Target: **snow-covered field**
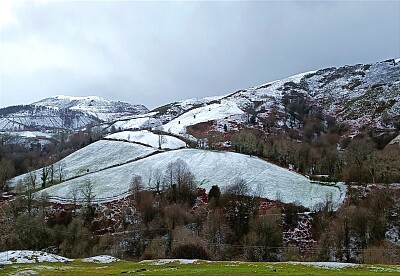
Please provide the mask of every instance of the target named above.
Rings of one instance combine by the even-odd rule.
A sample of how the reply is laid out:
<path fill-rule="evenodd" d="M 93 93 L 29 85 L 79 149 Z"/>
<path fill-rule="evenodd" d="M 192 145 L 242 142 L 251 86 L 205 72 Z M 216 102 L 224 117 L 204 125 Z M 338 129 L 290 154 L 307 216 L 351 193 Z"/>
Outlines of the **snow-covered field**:
<path fill-rule="evenodd" d="M 308 179 L 300 175 L 255 157 L 229 152 L 221 152 L 193 149 L 182 149 L 156 154 L 140 160 L 116 167 L 86 175 L 48 188 L 42 191 L 47 193 L 52 197 L 63 199 L 71 199 L 72 187 L 82 187 L 86 180 L 90 180 L 94 185 L 93 192 L 96 196 L 94 201 L 105 201 L 115 198 L 129 191 L 129 183 L 134 175 L 140 175 L 145 185 L 151 184 L 154 179 L 154 173 L 158 170 L 164 173 L 168 164 L 179 159 L 184 160 L 195 177 L 198 184 L 208 190 L 214 185 L 218 185 L 223 189 L 232 184 L 240 177 L 248 183 L 252 194 L 271 199 L 279 199 L 287 203 L 297 203 L 312 209 L 317 205 L 325 202 L 329 198 L 336 206 L 342 203 L 346 192 L 345 185 L 339 183 L 335 186 L 325 186 L 311 183 Z"/>
<path fill-rule="evenodd" d="M 0 252 L 0 264 L 18 264 L 31 263 L 52 262 L 69 262 L 74 260 L 70 259 L 60 256 L 40 251 L 20 250 L 16 250 L 14 251 L 10 251 Z"/>
<path fill-rule="evenodd" d="M 110 139 L 120 140 L 124 141 L 137 142 L 148 145 L 154 148 L 158 148 L 160 140 L 161 138 L 161 149 L 175 149 L 182 148 L 186 146 L 185 142 L 175 137 L 166 135 L 162 135 L 160 139 L 159 135 L 158 135 L 146 130 L 141 131 L 125 131 L 112 134 L 105 137 L 105 138 Z"/>
<path fill-rule="evenodd" d="M 147 117 L 144 117 L 144 115 L 140 117 L 134 118 L 127 120 L 121 120 L 117 121 L 111 126 L 108 129 L 110 132 L 113 127 L 118 130 L 119 130 L 142 129 L 146 127 L 150 127 L 152 128 L 161 126 L 161 122 L 157 119 L 152 117 L 154 113 L 149 113 Z"/>
<path fill-rule="evenodd" d="M 244 114 L 244 113 L 234 102 L 230 101 L 224 101 L 220 104 L 216 103 L 207 105 L 197 108 L 191 110 L 181 115 L 164 125 L 164 131 L 176 134 L 181 134 L 186 133 L 186 126 L 192 125 L 203 122 L 207 122 L 213 120 L 223 119 L 233 115 Z"/>
<path fill-rule="evenodd" d="M 58 162 L 54 164 L 55 174 L 55 179 L 59 178 L 59 167 L 62 166 L 63 175 L 63 179 L 68 179 L 79 176 L 98 171 L 108 167 L 125 163 L 138 158 L 146 156 L 156 151 L 156 149 L 136 144 L 119 141 L 114 141 L 100 140 L 85 147 L 75 152 Z M 12 187 L 17 185 L 19 180 L 24 180 L 29 174 L 23 174 L 10 180 L 9 185 Z M 37 186 L 40 186 L 42 169 L 32 172 L 36 174 L 36 180 Z"/>
<path fill-rule="evenodd" d="M 36 137 L 45 138 L 52 138 L 53 134 L 44 132 L 34 131 L 15 131 L 11 132 L 8 132 L 6 133 L 12 136 L 18 136 L 30 138 L 38 138 Z"/>

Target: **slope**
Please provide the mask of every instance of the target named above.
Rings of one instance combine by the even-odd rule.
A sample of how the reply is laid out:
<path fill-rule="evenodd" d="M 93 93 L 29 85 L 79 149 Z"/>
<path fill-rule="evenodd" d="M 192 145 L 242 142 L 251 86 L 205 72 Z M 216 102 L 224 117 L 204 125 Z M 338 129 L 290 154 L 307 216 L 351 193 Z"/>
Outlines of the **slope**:
<path fill-rule="evenodd" d="M 79 177 L 48 188 L 42 191 L 54 198 L 52 200 L 71 201 L 71 192 L 74 187 L 81 188 L 87 180 L 94 184 L 93 192 L 96 196 L 95 201 L 107 201 L 126 196 L 129 189 L 129 183 L 134 175 L 140 175 L 146 185 L 151 185 L 154 180 L 154 174 L 158 170 L 164 173 L 169 162 L 181 159 L 185 161 L 201 187 L 208 189 L 213 185 L 218 185 L 223 189 L 232 184 L 239 178 L 245 179 L 251 189 L 251 194 L 272 199 L 279 199 L 285 202 L 295 202 L 309 208 L 313 208 L 329 199 L 337 206 L 344 200 L 345 188 L 341 183 L 335 186 L 324 186 L 310 183 L 308 179 L 300 175 L 267 162 L 258 158 L 230 152 L 219 152 L 194 149 L 182 149 L 157 154 L 127 164 Z"/>
<path fill-rule="evenodd" d="M 134 142 L 144 144 L 152 147 L 157 149 L 160 145 L 162 149 L 175 149 L 182 148 L 186 146 L 185 142 L 175 137 L 167 135 L 158 135 L 146 130 L 141 131 L 125 131 L 112 134 L 105 137 L 105 139 L 117 140 Z"/>
<path fill-rule="evenodd" d="M 112 141 L 100 140 L 85 147 L 75 152 L 58 162 L 54 163 L 55 179 L 59 179 L 60 173 L 61 173 L 63 179 L 69 179 L 81 176 L 114 166 L 127 163 L 128 162 L 148 155 L 154 153 L 157 149 L 136 144 L 119 141 Z M 19 181 L 24 181 L 29 175 L 29 173 L 12 178 L 9 183 L 10 187 L 15 187 Z M 31 172 L 36 175 L 36 186 L 39 187 L 41 182 L 40 177 L 42 173 L 42 169 Z"/>

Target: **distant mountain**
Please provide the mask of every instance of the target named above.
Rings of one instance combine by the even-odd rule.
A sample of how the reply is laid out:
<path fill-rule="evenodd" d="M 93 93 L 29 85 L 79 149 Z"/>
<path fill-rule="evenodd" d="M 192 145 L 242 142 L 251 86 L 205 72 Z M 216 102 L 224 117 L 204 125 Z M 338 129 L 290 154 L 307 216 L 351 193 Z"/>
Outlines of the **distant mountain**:
<path fill-rule="evenodd" d="M 129 115 L 136 115 L 148 112 L 148 109 L 142 105 L 133 105 L 125 102 L 115 101 L 111 101 L 95 96 L 81 97 L 55 96 L 27 105 L 12 106 L 0 109 L 0 130 L 4 131 L 39 130 L 52 130 L 57 129 L 74 130 L 81 129 L 90 124 L 95 125 L 116 120 L 121 117 Z"/>

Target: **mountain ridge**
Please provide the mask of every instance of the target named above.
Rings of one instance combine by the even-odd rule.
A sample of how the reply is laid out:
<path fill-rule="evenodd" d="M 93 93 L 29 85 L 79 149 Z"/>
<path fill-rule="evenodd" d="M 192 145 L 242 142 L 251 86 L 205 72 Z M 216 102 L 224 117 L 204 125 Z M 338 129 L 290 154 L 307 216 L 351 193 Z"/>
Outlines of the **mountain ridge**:
<path fill-rule="evenodd" d="M 191 99 L 186 99 L 161 106 L 150 111 L 142 105 L 134 105 L 126 102 L 106 100 L 97 96 L 74 97 L 60 95 L 44 99 L 25 106 L 17 106 L 0 109 L 0 129 L 4 131 L 19 130 L 67 129 L 71 131 L 82 129 L 89 125 L 99 125 L 105 133 L 117 130 L 161 129 L 196 140 L 203 137 L 193 137 L 188 131 L 187 127 L 195 127 L 199 124 L 206 123 L 210 125 L 208 130 L 222 131 L 226 129 L 234 131 L 248 127 L 255 128 L 269 134 L 282 131 L 295 130 L 301 134 L 305 125 L 311 123 L 306 120 L 310 115 L 323 117 L 322 124 L 327 125 L 333 120 L 338 124 L 345 123 L 350 128 L 346 135 L 351 136 L 365 129 L 371 129 L 378 132 L 389 132 L 394 136 L 400 127 L 400 58 L 366 64 L 346 65 L 339 67 L 332 67 L 302 73 L 219 96 Z M 180 116 L 191 111 L 192 120 L 186 116 L 184 121 Z M 227 111 L 227 113 L 214 112 L 214 108 Z"/>
<path fill-rule="evenodd" d="M 320 112 L 325 117 L 331 116 L 339 123 L 347 123 L 350 128 L 349 136 L 366 128 L 370 128 L 379 130 L 388 129 L 395 131 L 400 127 L 400 59 L 392 59 L 369 64 L 346 65 L 341 67 L 332 67 L 299 74 L 286 78 L 239 90 L 228 95 L 195 99 L 183 100 L 159 107 L 153 110 L 157 112 L 156 118 L 164 125 L 176 119 L 179 123 L 179 116 L 205 106 L 213 104 L 223 104 L 229 101 L 234 103 L 244 112 L 249 115 L 241 120 L 235 119 L 237 125 L 245 125 L 252 115 L 259 124 L 258 128 L 264 128 L 272 119 L 276 121 L 275 127 L 301 128 L 303 115 Z M 214 121 L 214 130 L 221 130 L 215 125 L 222 124 L 210 117 L 208 121 Z M 226 121 L 221 123 L 226 126 Z"/>
<path fill-rule="evenodd" d="M 8 131 L 17 130 L 66 130 L 70 131 L 82 129 L 89 125 L 96 125 L 115 120 L 123 116 L 147 113 L 148 109 L 142 105 L 134 105 L 126 102 L 116 101 L 110 101 L 97 96 L 76 97 L 59 95 L 52 97 L 46 98 L 28 105 L 13 106 L 0 109 L 0 129 Z"/>

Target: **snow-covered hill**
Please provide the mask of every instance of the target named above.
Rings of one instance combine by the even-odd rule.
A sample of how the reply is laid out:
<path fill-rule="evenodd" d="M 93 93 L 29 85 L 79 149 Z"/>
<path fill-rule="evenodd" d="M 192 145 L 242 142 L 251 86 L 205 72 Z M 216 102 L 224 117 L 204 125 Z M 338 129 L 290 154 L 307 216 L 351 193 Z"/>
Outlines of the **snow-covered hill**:
<path fill-rule="evenodd" d="M 334 204 L 338 205 L 344 200 L 345 188 L 341 183 L 334 186 L 325 186 L 312 183 L 305 177 L 267 162 L 258 158 L 230 152 L 219 152 L 194 149 L 181 149 L 156 154 L 126 164 L 95 172 L 52 186 L 41 191 L 46 193 L 55 200 L 65 202 L 71 201 L 74 187 L 81 189 L 88 180 L 94 184 L 93 192 L 96 196 L 94 200 L 99 202 L 113 200 L 127 195 L 131 179 L 135 175 L 140 175 L 146 185 L 154 185 L 156 171 L 164 173 L 169 163 L 180 159 L 185 161 L 201 187 L 208 189 L 213 185 L 218 185 L 223 189 L 232 184 L 239 178 L 245 179 L 251 189 L 251 194 L 272 199 L 279 199 L 285 202 L 295 202 L 304 206 L 311 208 L 323 203 L 330 199 Z M 78 167 L 88 165 L 83 158 L 80 163 L 74 164 Z M 84 196 L 80 195 L 81 201 Z"/>
<path fill-rule="evenodd" d="M 132 105 L 126 102 L 114 101 L 110 101 L 96 96 L 82 97 L 56 96 L 27 105 L 21 106 L 13 106 L 0 109 L 0 130 L 7 131 L 36 130 L 51 129 L 61 129 L 72 130 L 81 129 L 90 124 L 95 125 L 106 122 L 111 122 L 119 118 L 124 116 L 142 114 L 148 112 L 148 109 L 142 105 Z"/>
<path fill-rule="evenodd" d="M 54 163 L 54 177 L 57 181 L 60 177 L 65 180 L 81 176 L 105 169 L 114 166 L 120 165 L 151 154 L 157 151 L 157 148 L 147 147 L 142 145 L 120 141 L 116 141 L 100 140 L 85 147 L 75 152 L 58 162 Z M 29 173 L 12 178 L 9 183 L 10 187 L 15 187 L 19 181 L 23 181 L 31 174 Z M 41 179 L 42 169 L 37 170 L 30 173 L 36 175 L 36 185 L 38 188 L 41 184 Z"/>

